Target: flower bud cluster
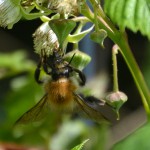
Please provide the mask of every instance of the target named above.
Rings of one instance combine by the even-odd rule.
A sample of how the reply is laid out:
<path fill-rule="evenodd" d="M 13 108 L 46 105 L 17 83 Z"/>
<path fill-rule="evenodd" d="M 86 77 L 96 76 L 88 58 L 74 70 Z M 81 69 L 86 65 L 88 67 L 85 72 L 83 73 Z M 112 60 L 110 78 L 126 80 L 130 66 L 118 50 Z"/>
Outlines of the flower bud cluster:
<path fill-rule="evenodd" d="M 47 5 L 46 7 L 55 12 L 61 14 L 70 15 L 74 15 L 78 14 L 78 1 L 76 0 L 49 0 L 47 3 L 47 0 L 36 0 L 36 3 L 43 6 Z"/>
<path fill-rule="evenodd" d="M 46 23 L 44 23 L 37 29 L 33 35 L 34 39 L 34 46 L 35 52 L 39 54 L 40 56 L 41 54 L 41 50 L 44 50 L 45 51 L 47 56 L 51 55 L 54 49 L 58 49 L 59 45 L 58 40 L 56 35 L 50 27 L 47 21 Z"/>

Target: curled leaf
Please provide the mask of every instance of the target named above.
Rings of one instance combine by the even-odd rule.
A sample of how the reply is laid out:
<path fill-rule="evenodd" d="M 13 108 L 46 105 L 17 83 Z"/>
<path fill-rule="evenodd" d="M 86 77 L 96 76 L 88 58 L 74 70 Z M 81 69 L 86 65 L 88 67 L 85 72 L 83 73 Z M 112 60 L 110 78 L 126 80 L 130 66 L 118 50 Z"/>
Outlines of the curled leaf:
<path fill-rule="evenodd" d="M 89 32 L 91 32 L 94 27 L 93 25 L 92 27 L 91 27 L 88 29 L 76 34 L 70 35 L 68 35 L 67 40 L 67 41 L 72 43 L 76 43 L 83 39 Z"/>

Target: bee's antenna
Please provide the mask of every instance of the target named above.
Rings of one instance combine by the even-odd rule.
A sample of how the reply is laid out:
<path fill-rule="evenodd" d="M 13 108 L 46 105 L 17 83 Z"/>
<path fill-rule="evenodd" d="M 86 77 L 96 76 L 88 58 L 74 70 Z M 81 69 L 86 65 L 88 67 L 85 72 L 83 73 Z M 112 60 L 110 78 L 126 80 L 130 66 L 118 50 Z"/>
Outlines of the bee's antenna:
<path fill-rule="evenodd" d="M 71 59 L 68 64 L 69 65 L 70 65 L 76 53 L 74 53 Z"/>

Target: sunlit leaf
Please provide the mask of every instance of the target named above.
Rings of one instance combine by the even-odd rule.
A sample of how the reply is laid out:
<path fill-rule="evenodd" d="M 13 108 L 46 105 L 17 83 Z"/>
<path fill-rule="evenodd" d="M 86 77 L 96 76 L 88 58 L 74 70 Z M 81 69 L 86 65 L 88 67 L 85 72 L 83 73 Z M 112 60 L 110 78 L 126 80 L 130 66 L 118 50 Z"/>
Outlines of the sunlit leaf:
<path fill-rule="evenodd" d="M 76 34 L 70 35 L 67 37 L 67 41 L 72 43 L 76 43 L 80 41 L 82 39 L 91 31 L 92 31 L 92 30 L 94 26 L 90 27 L 90 28 L 86 30 Z"/>
<path fill-rule="evenodd" d="M 135 32 L 139 31 L 144 35 L 148 36 L 149 39 L 150 37 L 150 30 L 149 26 L 150 22 L 150 1 L 148 0 L 105 0 L 104 6 L 106 14 L 108 14 L 108 15 L 114 23 L 116 23 L 123 31 L 126 27 L 128 28 Z"/>
<path fill-rule="evenodd" d="M 82 149 L 84 145 L 89 139 L 86 140 L 72 149 L 73 150 L 81 150 Z"/>
<path fill-rule="evenodd" d="M 52 30 L 53 30 L 57 37 L 60 45 L 61 48 L 65 40 L 70 33 L 74 28 L 76 25 L 76 23 L 74 21 L 70 20 L 58 19 L 60 20 L 53 20 L 49 22 L 49 24 Z"/>

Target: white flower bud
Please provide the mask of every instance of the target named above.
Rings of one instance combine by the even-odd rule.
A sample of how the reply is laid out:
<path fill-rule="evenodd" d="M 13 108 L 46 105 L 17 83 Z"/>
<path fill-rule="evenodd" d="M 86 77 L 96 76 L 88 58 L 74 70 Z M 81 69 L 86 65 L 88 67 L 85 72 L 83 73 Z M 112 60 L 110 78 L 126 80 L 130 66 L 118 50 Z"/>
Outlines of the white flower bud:
<path fill-rule="evenodd" d="M 41 50 L 44 50 L 45 51 L 47 56 L 51 55 L 54 49 L 58 49 L 59 45 L 58 40 L 56 35 L 52 30 L 49 25 L 47 21 L 46 23 L 44 23 L 37 29 L 33 35 L 34 39 L 34 44 L 35 52 L 39 54 L 39 55 L 41 54 Z"/>

